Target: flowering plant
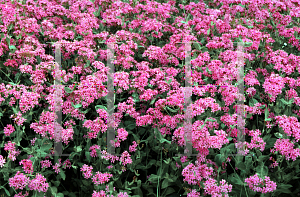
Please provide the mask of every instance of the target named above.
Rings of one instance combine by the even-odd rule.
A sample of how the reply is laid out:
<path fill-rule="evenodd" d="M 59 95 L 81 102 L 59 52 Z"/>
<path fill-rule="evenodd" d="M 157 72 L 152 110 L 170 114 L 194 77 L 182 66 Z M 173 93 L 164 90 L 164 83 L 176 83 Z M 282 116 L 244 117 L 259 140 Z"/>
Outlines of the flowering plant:
<path fill-rule="evenodd" d="M 261 192 L 267 196 L 276 196 L 284 194 L 295 195 L 300 192 L 299 182 L 293 181 L 299 179 L 299 130 L 300 100 L 298 96 L 300 81 L 299 74 L 300 52 L 299 4 L 296 0 L 280 1 L 233 1 L 225 0 L 205 1 L 152 1 L 148 0 L 110 1 L 99 0 L 67 1 L 2 0 L 0 6 L 1 13 L 0 72 L 0 111 L 1 123 L 0 136 L 2 140 L 0 147 L 0 194 L 19 196 L 119 196 L 167 196 L 175 193 L 190 196 L 254 196 Z M 199 156 L 175 156 L 183 152 L 187 141 L 184 123 L 185 87 L 184 79 L 188 71 L 184 62 L 186 56 L 185 45 L 188 41 L 192 43 L 191 60 L 192 95 L 191 134 L 192 153 Z M 112 42 L 115 53 L 114 69 L 115 104 L 114 120 L 115 138 L 111 143 L 115 147 L 116 155 L 109 153 L 106 149 L 107 144 L 105 135 L 108 130 L 108 74 L 107 45 Z M 64 87 L 60 92 L 55 84 L 55 71 L 54 46 L 48 45 L 47 41 L 60 43 L 62 60 L 59 74 Z M 246 116 L 244 142 L 238 141 L 237 116 L 235 112 L 239 106 L 234 102 L 244 100 Z M 238 92 L 238 87 L 234 87 L 240 68 L 244 66 L 245 98 Z M 241 66 L 236 63 L 238 59 L 237 43 L 244 43 L 243 56 L 246 63 Z M 54 133 L 60 126 L 57 122 L 56 106 L 62 109 L 61 139 Z M 69 156 L 48 156 L 57 152 L 54 142 L 62 141 L 62 151 Z M 58 94 L 61 94 L 61 106 L 56 105 Z M 244 152 L 237 152 L 243 146 Z"/>

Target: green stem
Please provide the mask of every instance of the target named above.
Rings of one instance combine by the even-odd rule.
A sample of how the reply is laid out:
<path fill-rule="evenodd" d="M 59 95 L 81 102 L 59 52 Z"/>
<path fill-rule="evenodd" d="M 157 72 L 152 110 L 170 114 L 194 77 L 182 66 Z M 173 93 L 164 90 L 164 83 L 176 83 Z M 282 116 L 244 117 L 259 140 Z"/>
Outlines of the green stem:
<path fill-rule="evenodd" d="M 230 162 L 229 163 L 233 169 L 235 173 L 238 177 L 240 179 L 241 183 L 244 183 L 240 178 L 237 173 L 235 169 L 235 167 L 234 169 Z M 248 197 L 247 191 L 245 187 L 245 184 L 243 184 L 244 188 L 246 192 L 246 196 Z M 233 157 L 235 161 L 237 160 Z"/>
<path fill-rule="evenodd" d="M 0 71 L 6 75 L 11 81 L 12 82 L 13 82 L 6 73 L 4 73 L 0 68 Z"/>

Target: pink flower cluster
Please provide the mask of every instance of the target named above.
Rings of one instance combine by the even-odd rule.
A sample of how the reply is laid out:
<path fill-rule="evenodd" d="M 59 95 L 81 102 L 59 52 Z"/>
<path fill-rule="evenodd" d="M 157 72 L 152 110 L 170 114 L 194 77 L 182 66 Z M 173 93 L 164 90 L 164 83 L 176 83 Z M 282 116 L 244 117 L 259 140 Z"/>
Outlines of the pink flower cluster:
<path fill-rule="evenodd" d="M 96 173 L 92 178 L 92 180 L 96 186 L 97 185 L 102 184 L 109 181 L 109 177 L 110 178 L 114 175 L 107 173 L 100 173 L 98 170 Z"/>
<path fill-rule="evenodd" d="M 249 188 L 256 192 L 260 192 L 265 193 L 271 192 L 277 189 L 275 188 L 277 187 L 276 182 L 271 181 L 270 178 L 270 177 L 265 176 L 265 179 L 260 178 L 259 179 L 258 174 L 254 174 L 256 175 L 250 176 L 251 177 L 245 179 L 245 182 L 248 184 Z M 263 186 L 264 187 L 259 187 L 259 186 Z"/>
<path fill-rule="evenodd" d="M 136 151 L 136 147 L 139 145 L 135 142 L 137 141 L 133 141 L 133 145 L 130 145 L 129 148 L 129 152 L 135 152 Z"/>
<path fill-rule="evenodd" d="M 204 182 L 205 187 L 204 189 L 206 194 L 209 194 L 213 196 L 211 197 L 221 197 L 226 196 L 224 197 L 229 197 L 228 192 L 231 192 L 232 190 L 232 185 L 228 184 L 223 178 L 221 182 L 220 180 L 220 184 L 221 185 L 217 186 L 216 182 L 217 181 L 211 178 L 207 178 L 209 179 Z"/>
<path fill-rule="evenodd" d="M 47 183 L 46 182 L 46 178 L 43 177 L 45 176 L 38 174 L 40 173 L 37 173 L 35 178 L 31 180 L 31 181 L 28 186 L 29 189 L 31 190 L 35 190 L 39 192 L 44 191 L 42 192 L 47 192 L 48 188 L 49 188 L 49 184 Z"/>
<path fill-rule="evenodd" d="M 276 122 L 283 130 L 287 135 L 287 136 L 291 136 L 295 138 L 295 139 L 297 143 L 300 139 L 300 124 L 297 119 L 297 117 L 292 116 L 288 117 L 285 115 L 281 115 L 283 116 L 276 116 L 275 118 Z"/>
<path fill-rule="evenodd" d="M 0 167 L 2 168 L 6 162 L 5 159 L 1 154 L 0 156 Z"/>
<path fill-rule="evenodd" d="M 277 151 L 281 154 L 285 156 L 287 160 L 292 159 L 293 161 L 297 160 L 295 159 L 300 156 L 300 149 L 298 148 L 294 149 L 294 143 L 293 143 L 288 139 L 277 139 L 274 145 L 274 149 L 271 149 L 271 151 L 273 154 L 276 150 Z"/>
<path fill-rule="evenodd" d="M 246 142 L 248 148 L 251 149 L 256 148 L 260 148 L 260 151 L 264 151 L 264 149 L 266 144 L 261 137 L 258 136 L 261 135 L 261 131 L 258 129 L 254 131 L 252 130 L 250 131 L 246 128 L 245 130 L 247 134 L 248 131 L 248 135 L 251 136 L 252 136 L 251 141 L 251 143 L 250 144 Z"/>
<path fill-rule="evenodd" d="M 19 163 L 20 165 L 23 164 L 23 168 L 25 172 L 25 173 L 29 173 L 32 174 L 33 172 L 33 164 L 31 160 L 27 159 L 24 159 L 20 162 Z"/>
<path fill-rule="evenodd" d="M 265 92 L 271 94 L 270 102 L 275 102 L 277 95 L 281 94 L 283 89 L 285 85 L 285 80 L 277 74 L 272 73 L 270 76 L 265 78 L 265 83 L 264 81 L 263 87 L 265 90 Z"/>
<path fill-rule="evenodd" d="M 89 178 L 92 176 L 92 171 L 93 167 L 91 166 L 89 166 L 85 164 L 81 167 L 81 170 L 79 171 L 82 171 L 84 175 L 84 178 L 88 179 Z"/>
<path fill-rule="evenodd" d="M 8 124 L 4 129 L 4 133 L 7 137 L 8 136 L 15 131 L 15 128 L 10 124 Z"/>
<path fill-rule="evenodd" d="M 20 151 L 15 149 L 15 142 L 7 141 L 9 142 L 4 145 L 4 149 L 5 151 L 9 151 L 9 153 L 8 158 L 13 161 L 17 160 L 16 159 L 16 155 L 17 156 L 22 152 Z"/>

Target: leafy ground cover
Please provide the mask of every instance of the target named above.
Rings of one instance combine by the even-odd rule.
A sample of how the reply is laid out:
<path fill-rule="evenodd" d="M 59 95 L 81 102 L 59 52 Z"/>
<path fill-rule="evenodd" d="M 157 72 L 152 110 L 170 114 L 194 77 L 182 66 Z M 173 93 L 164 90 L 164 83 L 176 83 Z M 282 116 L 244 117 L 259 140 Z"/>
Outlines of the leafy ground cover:
<path fill-rule="evenodd" d="M 97 0 L 67 1 L 1 0 L 0 84 L 1 120 L 0 139 L 0 196 L 119 196 L 167 196 L 176 194 L 190 196 L 297 196 L 299 192 L 299 141 L 300 125 L 299 121 L 300 53 L 299 2 L 294 0 L 280 1 L 230 1 L 226 0 L 206 1 L 110 1 Z M 107 44 L 115 42 L 114 83 L 115 127 L 116 137 L 113 143 L 118 156 L 107 153 L 108 80 Z M 186 63 L 185 42 L 191 42 L 192 114 L 192 133 L 191 140 L 195 156 L 175 156 L 184 152 L 186 141 L 184 136 Z M 55 68 L 55 47 L 48 43 L 61 42 L 61 79 L 63 84 L 61 105 L 63 126 L 61 139 L 54 136 L 57 116 L 54 109 L 56 93 L 54 84 Z M 245 126 L 244 142 L 238 141 L 237 116 L 236 111 L 238 101 L 244 101 L 245 111 Z M 244 94 L 239 94 L 238 87 L 230 86 L 238 82 L 237 75 L 242 66 L 244 71 Z M 63 153 L 69 156 L 46 156 L 55 152 L 54 143 L 61 140 Z M 237 64 L 239 43 L 243 43 L 244 66 Z M 243 152 L 237 152 L 243 146 Z"/>

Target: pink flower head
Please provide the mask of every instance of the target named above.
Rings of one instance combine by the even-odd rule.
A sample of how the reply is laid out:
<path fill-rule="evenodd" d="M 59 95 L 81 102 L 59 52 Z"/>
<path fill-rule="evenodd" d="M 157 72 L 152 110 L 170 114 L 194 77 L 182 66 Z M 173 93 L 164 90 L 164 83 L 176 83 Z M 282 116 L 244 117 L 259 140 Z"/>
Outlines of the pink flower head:
<path fill-rule="evenodd" d="M 7 137 L 8 136 L 15 131 L 15 128 L 10 124 L 8 124 L 4 129 L 4 133 Z"/>
<path fill-rule="evenodd" d="M 19 163 L 20 165 L 23 164 L 23 168 L 25 172 L 26 173 L 30 173 L 30 175 L 33 171 L 33 168 L 32 161 L 28 159 L 24 159 L 20 162 Z"/>

